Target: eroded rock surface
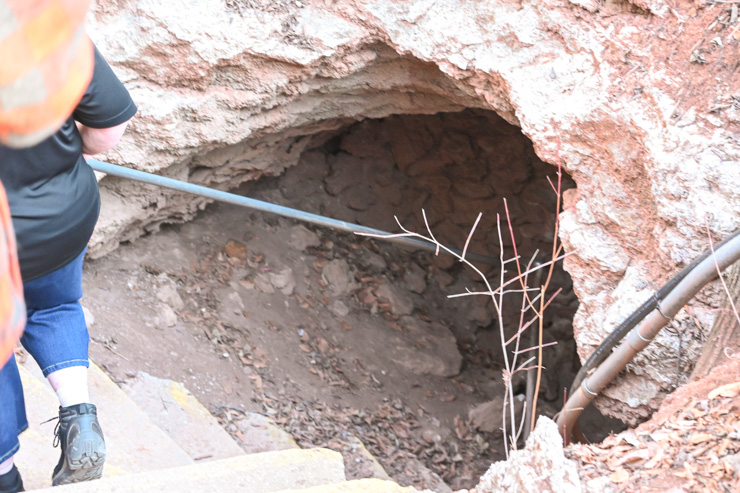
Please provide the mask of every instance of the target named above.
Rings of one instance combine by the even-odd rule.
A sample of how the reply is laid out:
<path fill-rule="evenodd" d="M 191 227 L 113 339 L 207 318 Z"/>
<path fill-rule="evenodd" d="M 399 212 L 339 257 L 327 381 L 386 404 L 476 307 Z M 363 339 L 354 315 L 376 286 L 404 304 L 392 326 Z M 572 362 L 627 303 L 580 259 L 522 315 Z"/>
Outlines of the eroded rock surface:
<path fill-rule="evenodd" d="M 534 493 L 541 492 L 564 493 L 581 493 L 582 487 L 575 463 L 565 458 L 563 452 L 562 439 L 554 422 L 545 417 L 540 417 L 526 444 L 526 449 L 511 452 L 508 460 L 494 463 L 481 479 L 473 491 L 477 493 Z"/>
<path fill-rule="evenodd" d="M 398 114 L 428 114 L 478 108 L 492 110 L 522 129 L 542 161 L 562 164 L 578 185 L 561 217 L 561 237 L 571 255 L 565 263 L 582 304 L 573 323 L 581 355 L 585 357 L 610 329 L 674 272 L 706 248 L 705 222 L 717 238 L 740 227 L 740 147 L 737 142 L 740 119 L 735 62 L 738 58 L 737 21 L 729 4 L 667 3 L 659 1 L 604 2 L 565 0 L 494 2 L 455 0 L 304 0 L 300 2 L 227 0 L 117 2 L 101 0 L 91 18 L 91 35 L 131 91 L 140 111 L 122 145 L 106 157 L 113 162 L 223 189 L 266 175 L 276 175 L 297 162 L 300 155 L 358 120 Z M 609 390 L 600 407 L 633 421 L 655 409 L 663 395 L 685 379 L 716 313 L 717 288 L 709 288 L 682 314 L 632 366 L 629 375 Z M 103 213 L 89 251 L 97 257 L 163 223 L 190 219 L 207 201 L 107 177 L 102 180 Z M 409 157 L 429 143 L 428 135 L 407 135 L 409 146 L 391 150 L 399 168 L 411 176 L 417 171 Z M 460 194 L 476 201 L 490 192 L 473 180 L 456 186 Z M 368 205 L 367 189 L 353 193 L 353 209 L 361 213 Z M 449 160 L 464 158 L 466 150 L 451 138 Z"/>

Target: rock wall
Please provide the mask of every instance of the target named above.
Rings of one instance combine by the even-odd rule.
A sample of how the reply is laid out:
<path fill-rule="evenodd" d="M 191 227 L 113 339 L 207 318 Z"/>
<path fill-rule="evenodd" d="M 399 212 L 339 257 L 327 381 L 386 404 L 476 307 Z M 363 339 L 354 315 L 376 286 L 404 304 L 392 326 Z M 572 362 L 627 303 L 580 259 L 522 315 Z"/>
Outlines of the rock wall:
<path fill-rule="evenodd" d="M 129 88 L 140 109 L 122 145 L 107 157 L 110 161 L 226 189 L 265 174 L 276 174 L 296 163 L 301 153 L 354 121 L 397 114 L 427 114 L 471 108 L 488 108 L 522 129 L 542 161 L 562 164 L 578 185 L 567 197 L 561 220 L 561 238 L 572 255 L 566 263 L 581 303 L 573 324 L 581 355 L 585 357 L 610 329 L 674 272 L 706 247 L 705 222 L 717 238 L 740 227 L 740 148 L 737 142 L 740 119 L 737 64 L 738 44 L 737 16 L 729 3 L 705 6 L 700 2 L 560 0 L 495 2 L 460 0 L 170 0 L 100 0 L 89 20 L 93 38 Z M 641 419 L 686 376 L 715 315 L 717 287 L 709 287 L 631 367 L 627 377 L 609 390 L 600 407 L 629 420 Z M 189 219 L 204 201 L 109 178 L 103 178 L 104 211 L 90 250 L 95 257 L 163 222 Z"/>

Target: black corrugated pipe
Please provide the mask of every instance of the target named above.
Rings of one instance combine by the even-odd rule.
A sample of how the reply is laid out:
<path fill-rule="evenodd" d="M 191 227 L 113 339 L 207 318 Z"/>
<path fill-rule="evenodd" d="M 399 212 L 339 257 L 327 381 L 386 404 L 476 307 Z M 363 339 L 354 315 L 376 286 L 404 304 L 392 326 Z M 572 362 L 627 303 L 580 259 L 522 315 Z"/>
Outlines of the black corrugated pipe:
<path fill-rule="evenodd" d="M 585 366 L 577 376 L 565 406 L 559 414 L 557 422 L 563 438 L 567 442 L 581 413 L 633 358 L 640 351 L 645 348 L 665 325 L 675 316 L 678 311 L 708 283 L 718 277 L 718 270 L 722 271 L 740 259 L 740 229 L 714 248 L 714 254 L 710 251 L 706 252 L 654 295 L 650 301 L 643 305 L 615 330 L 627 333 L 626 340 L 609 355 L 609 351 L 624 335 L 618 339 L 610 337 L 605 340 L 597 351 L 608 356 L 603 358 L 603 362 L 590 373 L 592 367 Z M 626 332 L 623 327 L 630 327 Z"/>

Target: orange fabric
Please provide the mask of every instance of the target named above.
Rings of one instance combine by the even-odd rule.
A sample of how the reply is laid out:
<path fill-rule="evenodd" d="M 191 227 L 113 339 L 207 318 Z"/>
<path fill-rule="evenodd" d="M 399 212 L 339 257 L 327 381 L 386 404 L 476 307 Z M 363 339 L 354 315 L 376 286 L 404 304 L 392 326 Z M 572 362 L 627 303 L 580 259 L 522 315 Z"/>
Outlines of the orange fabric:
<path fill-rule="evenodd" d="M 74 26 L 70 25 L 69 18 L 64 9 L 57 1 L 49 5 L 45 10 L 26 24 L 23 29 L 34 53 L 35 61 L 41 61 L 48 58 L 55 50 L 59 46 L 63 44 L 72 37 L 79 26 Z"/>
<path fill-rule="evenodd" d="M 60 87 L 46 99 L 36 104 L 28 105 L 0 111 L 0 141 L 18 134 L 29 135 L 51 127 L 52 133 L 68 118 L 86 90 L 90 80 L 87 74 L 92 72 L 93 64 L 93 56 L 92 45 L 89 38 L 85 38 L 84 50 L 76 50 L 76 58 L 66 63 L 70 72 Z M 47 77 L 46 73 L 41 74 L 45 79 L 55 77 L 50 69 Z M 70 100 L 75 103 L 70 107 Z"/>
<path fill-rule="evenodd" d="M 92 44 L 84 31 L 84 17 L 92 0 L 0 0 L 0 11 L 4 12 L 4 25 L 0 26 L 0 144 L 16 147 L 32 146 L 54 133 L 64 120 L 70 115 L 82 96 L 92 76 L 93 65 Z"/>
<path fill-rule="evenodd" d="M 26 312 L 23 297 L 23 287 L 18 262 L 15 241 L 10 213 L 4 188 L 0 184 L 0 367 L 7 362 L 23 331 L 26 319 Z"/>

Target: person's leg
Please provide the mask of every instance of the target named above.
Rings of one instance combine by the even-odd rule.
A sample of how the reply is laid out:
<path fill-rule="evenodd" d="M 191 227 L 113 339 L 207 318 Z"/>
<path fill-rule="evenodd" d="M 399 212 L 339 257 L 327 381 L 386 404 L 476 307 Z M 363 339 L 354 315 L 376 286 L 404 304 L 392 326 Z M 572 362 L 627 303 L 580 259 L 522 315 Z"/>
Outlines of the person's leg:
<path fill-rule="evenodd" d="M 73 366 L 58 370 L 48 374 L 47 378 L 58 397 L 61 406 L 64 407 L 90 402 L 88 387 L 88 369 L 84 366 Z"/>
<path fill-rule="evenodd" d="M 71 392 L 86 396 L 87 388 L 86 369 L 89 365 L 88 354 L 89 337 L 82 309 L 79 300 L 82 296 L 82 277 L 83 252 L 76 259 L 57 270 L 40 278 L 24 283 L 24 293 L 27 309 L 27 324 L 21 342 L 38 363 L 55 392 L 62 387 L 73 386 L 79 387 Z M 70 372 L 61 371 L 68 368 L 81 368 Z"/>
<path fill-rule="evenodd" d="M 61 448 L 61 455 L 52 477 L 52 484 L 56 485 L 95 479 L 101 476 L 106 453 L 104 440 L 97 418 L 97 408 L 89 402 L 87 382 L 88 352 L 89 337 L 79 299 L 83 296 L 81 288 L 83 252 L 78 258 L 54 272 L 24 284 L 24 291 L 27 307 L 27 326 L 21 342 L 38 363 L 57 394 L 60 402 L 57 438 Z"/>
<path fill-rule="evenodd" d="M 18 435 L 28 427 L 25 411 L 23 392 L 15 357 L 11 356 L 9 360 L 0 370 L 0 493 L 23 491 L 23 485 L 20 475 L 15 467 L 13 459 L 19 447 Z"/>

